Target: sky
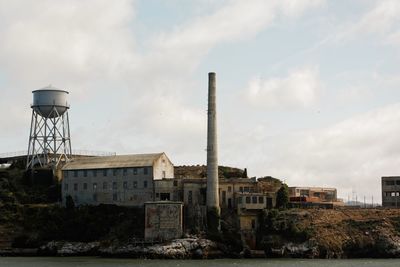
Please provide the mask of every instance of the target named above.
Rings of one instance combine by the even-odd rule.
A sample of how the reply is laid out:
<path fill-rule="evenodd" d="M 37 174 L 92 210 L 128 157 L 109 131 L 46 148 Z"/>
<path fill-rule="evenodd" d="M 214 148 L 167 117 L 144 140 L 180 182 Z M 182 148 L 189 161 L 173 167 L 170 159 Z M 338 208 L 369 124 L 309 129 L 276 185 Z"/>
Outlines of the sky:
<path fill-rule="evenodd" d="M 299 0 L 136 0 L 59 0 L 0 0 L 0 153 L 25 150 L 28 144 L 32 97 L 31 91 L 50 85 L 69 91 L 71 139 L 73 149 L 107 151 L 125 154 L 165 152 L 175 165 L 206 164 L 207 90 L 207 72 L 216 72 L 219 151 L 219 165 L 247 168 L 249 176 L 273 176 L 281 179 L 291 186 L 325 186 L 338 188 L 338 197 L 372 201 L 381 202 L 381 176 L 400 175 L 400 89 L 400 0 L 353 0 L 349 1 Z"/>

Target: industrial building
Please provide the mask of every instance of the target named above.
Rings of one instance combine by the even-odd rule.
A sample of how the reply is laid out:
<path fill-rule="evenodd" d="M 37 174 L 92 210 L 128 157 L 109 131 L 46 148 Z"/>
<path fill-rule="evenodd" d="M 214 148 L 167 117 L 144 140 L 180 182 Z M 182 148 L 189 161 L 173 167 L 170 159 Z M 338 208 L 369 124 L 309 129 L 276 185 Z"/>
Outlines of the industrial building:
<path fill-rule="evenodd" d="M 290 201 L 297 202 L 295 201 L 302 202 L 337 202 L 337 192 L 336 188 L 313 187 L 289 187 L 289 193 Z"/>
<path fill-rule="evenodd" d="M 81 158 L 70 161 L 63 167 L 62 194 L 62 198 L 64 203 L 68 195 L 72 197 L 76 205 L 88 204 L 92 205 L 105 204 L 113 204 L 131 206 L 142 206 L 145 202 L 154 200 L 154 181 L 166 178 L 173 178 L 174 172 L 173 165 L 165 153 L 157 153 L 155 154 L 144 154 Z"/>
<path fill-rule="evenodd" d="M 384 207 L 395 208 L 399 208 L 400 206 L 400 176 L 387 176 L 381 178 L 382 198 L 382 206 Z"/>

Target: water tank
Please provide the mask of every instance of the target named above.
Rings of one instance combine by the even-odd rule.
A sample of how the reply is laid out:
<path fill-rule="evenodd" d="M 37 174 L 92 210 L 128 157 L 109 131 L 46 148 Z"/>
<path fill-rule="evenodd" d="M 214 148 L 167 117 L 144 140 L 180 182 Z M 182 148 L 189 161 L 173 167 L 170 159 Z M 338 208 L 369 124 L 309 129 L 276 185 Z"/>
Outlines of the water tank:
<path fill-rule="evenodd" d="M 41 115 L 46 118 L 52 118 L 60 116 L 64 114 L 69 107 L 67 102 L 67 98 L 68 92 L 64 90 L 60 90 L 50 85 L 50 86 L 37 90 L 33 91 L 33 103 L 32 107 L 35 111 Z"/>

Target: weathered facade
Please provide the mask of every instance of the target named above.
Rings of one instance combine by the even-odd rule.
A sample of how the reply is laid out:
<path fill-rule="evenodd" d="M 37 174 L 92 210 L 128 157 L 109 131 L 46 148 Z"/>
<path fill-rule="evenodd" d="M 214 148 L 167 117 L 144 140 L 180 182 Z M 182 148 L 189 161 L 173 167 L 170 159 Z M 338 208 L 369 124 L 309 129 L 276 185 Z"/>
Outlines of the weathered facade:
<path fill-rule="evenodd" d="M 92 157 L 77 159 L 66 164 L 63 168 L 62 193 L 62 197 L 64 204 L 68 195 L 72 197 L 76 205 L 88 204 L 92 205 L 105 204 L 112 204 L 132 206 L 142 206 L 145 202 L 155 200 L 155 192 L 154 182 L 166 178 L 173 178 L 174 174 L 173 170 L 173 165 L 164 152 L 155 154 L 147 154 L 127 155 L 103 157 Z"/>
<path fill-rule="evenodd" d="M 304 200 L 306 202 L 337 202 L 337 192 L 336 188 L 311 187 L 289 187 L 289 196 L 291 199 L 291 201 L 296 199 L 300 200 Z"/>
<path fill-rule="evenodd" d="M 381 178 L 382 198 L 382 207 L 399 208 L 400 206 L 400 176 L 389 176 L 387 177 L 383 177 Z"/>
<path fill-rule="evenodd" d="M 173 239 L 182 237 L 183 231 L 183 202 L 160 201 L 158 202 L 145 202 L 145 239 L 149 241 L 160 241 Z"/>

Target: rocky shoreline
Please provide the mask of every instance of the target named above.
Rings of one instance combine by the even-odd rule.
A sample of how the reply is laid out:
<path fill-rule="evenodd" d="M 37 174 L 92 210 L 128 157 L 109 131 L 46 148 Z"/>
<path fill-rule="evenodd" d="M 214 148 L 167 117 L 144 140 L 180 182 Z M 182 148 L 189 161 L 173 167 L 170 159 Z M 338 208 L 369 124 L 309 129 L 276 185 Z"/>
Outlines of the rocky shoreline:
<path fill-rule="evenodd" d="M 198 259 L 225 258 L 231 256 L 224 245 L 215 242 L 207 239 L 189 238 L 177 239 L 167 243 L 148 245 L 135 245 L 131 244 L 121 245 L 106 245 L 99 242 L 91 242 L 87 243 L 79 242 L 52 241 L 38 248 L 12 248 L 4 250 L 0 250 L 0 256 L 85 256 L 97 256 L 115 258 L 135 258 L 158 259 Z"/>

